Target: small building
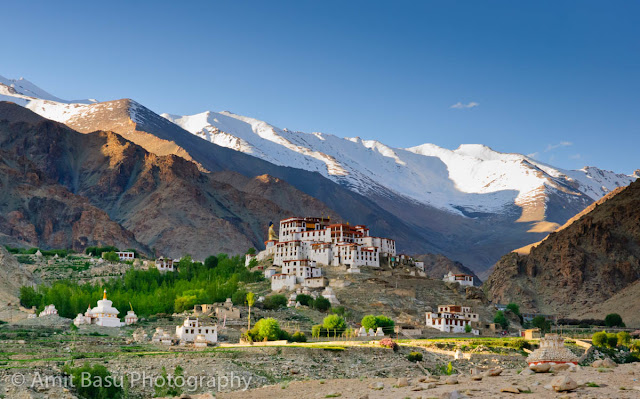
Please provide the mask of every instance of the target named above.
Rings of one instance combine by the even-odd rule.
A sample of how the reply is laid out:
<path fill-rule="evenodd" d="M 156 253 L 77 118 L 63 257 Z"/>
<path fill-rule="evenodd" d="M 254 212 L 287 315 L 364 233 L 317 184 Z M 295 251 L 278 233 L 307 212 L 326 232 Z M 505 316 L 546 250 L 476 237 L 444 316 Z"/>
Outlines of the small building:
<path fill-rule="evenodd" d="M 279 291 L 283 289 L 290 290 L 294 290 L 297 282 L 295 275 L 291 275 L 278 273 L 271 276 L 271 291 Z"/>
<path fill-rule="evenodd" d="M 134 260 L 135 256 L 135 252 L 120 251 L 116 253 L 121 261 L 125 261 Z"/>
<path fill-rule="evenodd" d="M 539 328 L 536 328 L 532 329 L 520 330 L 520 336 L 525 339 L 528 340 L 537 339 L 541 338 L 541 332 Z"/>
<path fill-rule="evenodd" d="M 218 304 L 215 308 L 215 314 L 218 320 L 237 320 L 241 318 L 241 314 L 240 309 L 234 306 L 231 298 L 227 298 L 224 304 Z"/>
<path fill-rule="evenodd" d="M 470 307 L 455 305 L 440 305 L 437 312 L 430 311 L 426 312 L 426 326 L 428 327 L 437 329 L 443 332 L 460 333 L 465 333 L 467 324 L 471 327 L 471 332 L 475 335 L 479 335 L 479 330 L 473 328 L 472 323 L 478 322 L 479 318 L 478 314 L 472 313 Z"/>
<path fill-rule="evenodd" d="M 422 261 L 416 261 L 415 260 L 414 265 L 418 270 L 423 271 L 424 271 L 424 262 Z"/>
<path fill-rule="evenodd" d="M 463 286 L 473 286 L 474 282 L 474 278 L 472 275 L 464 274 L 455 274 L 450 271 L 449 272 L 449 273 L 443 277 L 443 281 L 448 282 L 454 283 L 458 283 Z"/>
<path fill-rule="evenodd" d="M 264 271 L 264 275 L 266 279 L 270 279 L 273 275 L 277 274 L 277 268 L 273 267 L 269 267 Z"/>
<path fill-rule="evenodd" d="M 209 344 L 216 343 L 218 339 L 217 325 L 215 326 L 207 326 L 201 325 L 198 318 L 187 317 L 181 326 L 176 326 L 176 336 L 181 342 L 195 342 L 196 338 L 200 335 L 204 338 L 199 341 L 205 340 L 204 341 Z"/>
<path fill-rule="evenodd" d="M 175 271 L 174 265 L 174 261 L 175 260 L 167 258 L 161 257 L 157 259 L 156 258 L 155 264 L 156 268 L 161 272 L 171 272 Z"/>
<path fill-rule="evenodd" d="M 48 316 L 58 315 L 58 311 L 57 310 L 53 304 L 49 304 L 51 305 L 46 306 L 43 311 L 39 314 L 39 317 L 43 317 Z"/>

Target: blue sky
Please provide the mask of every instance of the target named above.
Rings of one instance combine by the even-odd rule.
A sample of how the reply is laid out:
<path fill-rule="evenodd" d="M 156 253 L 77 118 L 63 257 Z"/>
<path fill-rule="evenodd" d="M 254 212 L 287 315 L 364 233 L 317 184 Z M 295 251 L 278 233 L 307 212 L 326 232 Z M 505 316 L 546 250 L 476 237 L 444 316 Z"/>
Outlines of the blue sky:
<path fill-rule="evenodd" d="M 640 2 L 633 1 L 276 1 L 88 2 L 14 1 L 2 5 L 0 74 L 8 78 L 25 77 L 58 97 L 69 99 L 92 97 L 103 100 L 131 97 L 157 112 L 180 114 L 226 110 L 262 119 L 282 128 L 376 139 L 394 147 L 406 147 L 428 142 L 452 149 L 463 143 L 481 143 L 503 152 L 534 154 L 537 159 L 563 168 L 579 168 L 588 164 L 629 174 L 640 166 Z"/>

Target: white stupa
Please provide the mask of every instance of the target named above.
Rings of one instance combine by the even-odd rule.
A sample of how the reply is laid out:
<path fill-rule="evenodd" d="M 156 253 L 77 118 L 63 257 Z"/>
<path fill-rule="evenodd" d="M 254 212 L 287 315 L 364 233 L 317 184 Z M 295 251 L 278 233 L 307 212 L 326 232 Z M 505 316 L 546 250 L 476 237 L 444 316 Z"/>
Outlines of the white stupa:
<path fill-rule="evenodd" d="M 83 324 L 92 324 L 107 327 L 120 327 L 124 325 L 120 320 L 118 316 L 119 312 L 117 309 L 112 306 L 112 301 L 108 300 L 107 297 L 106 290 L 104 290 L 103 299 L 98 301 L 96 307 L 87 310 L 84 315 L 80 314 L 74 319 L 74 324 L 77 326 Z"/>

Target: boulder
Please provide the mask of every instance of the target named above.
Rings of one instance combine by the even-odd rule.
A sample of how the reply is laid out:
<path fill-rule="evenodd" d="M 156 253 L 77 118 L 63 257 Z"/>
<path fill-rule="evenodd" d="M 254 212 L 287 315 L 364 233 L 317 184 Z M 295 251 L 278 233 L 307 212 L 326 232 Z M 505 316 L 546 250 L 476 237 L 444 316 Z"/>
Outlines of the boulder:
<path fill-rule="evenodd" d="M 446 384 L 449 385 L 453 385 L 458 384 L 458 380 L 457 377 L 453 376 L 449 376 L 445 381 Z"/>
<path fill-rule="evenodd" d="M 578 386 L 577 382 L 567 376 L 558 376 L 553 379 L 550 384 L 553 389 L 557 392 L 565 392 L 573 390 L 577 388 Z"/>
<path fill-rule="evenodd" d="M 528 367 L 536 373 L 545 373 L 549 371 L 551 367 L 552 366 L 548 363 L 542 363 L 538 364 L 535 364 Z"/>
<path fill-rule="evenodd" d="M 535 371 L 528 367 L 524 369 L 523 369 L 520 374 L 521 375 L 525 376 L 535 374 Z"/>
<path fill-rule="evenodd" d="M 511 393 L 518 394 L 520 393 L 520 390 L 518 388 L 514 387 L 504 387 L 506 388 L 501 388 L 500 391 L 501 392 Z"/>
<path fill-rule="evenodd" d="M 486 374 L 488 376 L 494 377 L 495 376 L 499 376 L 503 371 L 503 369 L 498 367 L 494 368 L 492 368 L 487 371 Z"/>
<path fill-rule="evenodd" d="M 560 371 L 564 371 L 569 369 L 570 367 L 570 365 L 566 363 L 559 363 L 561 364 L 556 364 L 551 366 L 550 371 L 556 373 Z"/>
<path fill-rule="evenodd" d="M 409 385 L 407 378 L 401 377 L 403 378 L 398 378 L 397 382 L 396 383 L 396 387 L 405 387 Z"/>
<path fill-rule="evenodd" d="M 375 390 L 383 390 L 384 388 L 384 383 L 380 382 L 376 382 L 369 385 L 369 388 Z"/>
<path fill-rule="evenodd" d="M 602 367 L 609 368 L 614 368 L 619 366 L 612 360 L 608 358 L 605 358 L 602 363 Z"/>
<path fill-rule="evenodd" d="M 603 360 L 597 360 L 595 361 L 590 365 L 595 368 L 599 368 L 602 367 L 603 363 Z"/>

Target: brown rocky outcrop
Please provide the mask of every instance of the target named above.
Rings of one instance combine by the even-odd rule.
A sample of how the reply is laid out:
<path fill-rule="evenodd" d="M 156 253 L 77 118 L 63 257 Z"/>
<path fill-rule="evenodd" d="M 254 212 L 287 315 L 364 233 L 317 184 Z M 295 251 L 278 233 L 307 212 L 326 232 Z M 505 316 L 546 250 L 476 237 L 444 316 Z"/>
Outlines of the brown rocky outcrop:
<path fill-rule="evenodd" d="M 573 315 L 600 304 L 619 293 L 640 279 L 640 181 L 636 181 L 625 188 L 618 190 L 599 201 L 558 231 L 553 233 L 532 249 L 528 255 L 507 254 L 495 265 L 492 273 L 485 285 L 489 298 L 496 302 L 507 303 L 514 301 L 521 304 L 523 310 L 536 309 L 542 312 L 563 315 Z"/>

